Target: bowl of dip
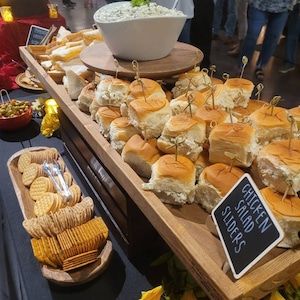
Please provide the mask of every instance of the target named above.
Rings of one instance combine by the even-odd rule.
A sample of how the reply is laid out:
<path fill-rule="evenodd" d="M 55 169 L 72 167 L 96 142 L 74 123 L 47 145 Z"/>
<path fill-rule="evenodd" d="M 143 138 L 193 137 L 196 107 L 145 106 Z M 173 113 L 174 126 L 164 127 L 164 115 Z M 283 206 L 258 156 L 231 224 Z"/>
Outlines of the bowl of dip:
<path fill-rule="evenodd" d="M 104 40 L 114 56 L 122 59 L 143 61 L 160 59 L 168 55 L 173 48 L 181 32 L 187 17 L 180 11 L 168 8 L 152 3 L 145 5 L 133 7 L 130 1 L 123 1 L 106 5 L 97 10 L 94 16 L 94 20 L 104 36 Z"/>

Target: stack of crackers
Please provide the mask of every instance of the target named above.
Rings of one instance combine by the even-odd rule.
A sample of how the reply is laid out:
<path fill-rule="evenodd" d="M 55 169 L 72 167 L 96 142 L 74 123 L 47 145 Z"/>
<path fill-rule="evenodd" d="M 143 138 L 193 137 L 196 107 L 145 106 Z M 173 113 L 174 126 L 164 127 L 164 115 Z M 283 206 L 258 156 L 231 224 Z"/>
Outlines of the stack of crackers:
<path fill-rule="evenodd" d="M 108 235 L 108 229 L 102 219 L 98 217 L 93 218 L 94 205 L 92 199 L 88 197 L 84 198 L 81 195 L 81 191 L 79 186 L 73 183 L 72 175 L 65 169 L 65 165 L 56 149 L 52 148 L 39 151 L 29 151 L 24 153 L 19 157 L 18 164 L 18 169 L 22 175 L 22 180 L 24 187 L 28 189 L 29 194 L 34 204 L 33 211 L 36 217 L 24 220 L 23 226 L 33 239 L 31 241 L 34 254 L 38 261 L 54 268 L 59 268 L 65 271 L 70 271 L 95 261 L 98 260 L 99 251 L 105 246 Z M 42 165 L 45 161 L 50 164 L 53 162 L 58 163 L 63 173 L 64 180 L 69 187 L 71 197 L 66 199 L 56 192 L 53 182 L 43 171 Z"/>
<path fill-rule="evenodd" d="M 42 263 L 55 268 L 63 268 L 64 271 L 68 271 L 96 261 L 98 258 L 98 249 L 105 245 L 108 235 L 108 230 L 105 224 L 101 218 L 97 217 L 84 224 L 66 230 L 56 236 L 50 237 L 43 237 L 39 239 L 32 238 L 31 243 L 35 257 Z"/>

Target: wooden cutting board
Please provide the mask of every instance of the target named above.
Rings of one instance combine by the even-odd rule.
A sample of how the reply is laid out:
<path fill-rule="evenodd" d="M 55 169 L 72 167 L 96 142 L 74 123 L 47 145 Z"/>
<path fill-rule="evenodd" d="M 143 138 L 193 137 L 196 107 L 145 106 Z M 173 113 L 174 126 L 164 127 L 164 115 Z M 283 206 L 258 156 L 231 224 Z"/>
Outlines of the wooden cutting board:
<path fill-rule="evenodd" d="M 169 55 L 161 59 L 150 61 L 143 61 L 139 62 L 140 76 L 151 79 L 162 79 L 169 78 L 175 75 L 186 72 L 192 69 L 195 65 L 200 63 L 203 59 L 203 53 L 197 48 L 191 45 L 177 42 L 175 46 Z M 116 72 L 116 68 L 113 55 L 107 46 L 103 41 L 92 45 L 83 50 L 80 55 L 80 58 L 85 65 L 90 69 L 96 72 L 115 76 Z M 132 62 L 118 59 L 119 65 L 118 75 L 123 78 L 133 79 L 136 74 L 132 67 Z"/>

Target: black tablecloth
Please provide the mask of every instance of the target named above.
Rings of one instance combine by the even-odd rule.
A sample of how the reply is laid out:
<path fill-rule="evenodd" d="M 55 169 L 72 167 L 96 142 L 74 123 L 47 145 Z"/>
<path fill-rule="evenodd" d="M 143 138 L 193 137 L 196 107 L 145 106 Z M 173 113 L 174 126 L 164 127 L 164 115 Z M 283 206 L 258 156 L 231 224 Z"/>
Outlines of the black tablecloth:
<path fill-rule="evenodd" d="M 77 170 L 64 152 L 63 142 L 59 138 L 55 137 L 47 139 L 39 135 L 39 120 L 33 120 L 29 126 L 20 132 L 12 133 L 8 134 L 0 133 L 0 210 L 1 217 L 0 238 L 0 299 L 27 300 L 37 300 L 62 299 L 66 300 L 87 299 L 91 300 L 95 299 L 112 300 L 117 299 L 128 300 L 139 299 L 140 291 L 149 289 L 152 285 L 149 281 L 145 274 L 154 273 L 149 266 L 153 258 L 148 252 L 140 261 L 133 264 L 129 261 L 120 247 L 112 235 L 110 235 L 113 245 L 114 251 L 111 262 L 108 268 L 102 275 L 91 282 L 84 285 L 65 288 L 52 284 L 43 278 L 38 262 L 34 258 L 31 248 L 29 235 L 25 231 L 22 226 L 23 217 L 10 179 L 6 165 L 7 161 L 12 154 L 22 149 L 22 145 L 20 139 L 25 147 L 34 146 L 43 146 L 56 147 L 61 153 L 68 167 L 85 194 L 88 195 L 88 192 L 82 184 L 83 180 L 79 175 Z M 160 281 L 160 276 L 151 276 L 151 282 L 157 285 Z"/>

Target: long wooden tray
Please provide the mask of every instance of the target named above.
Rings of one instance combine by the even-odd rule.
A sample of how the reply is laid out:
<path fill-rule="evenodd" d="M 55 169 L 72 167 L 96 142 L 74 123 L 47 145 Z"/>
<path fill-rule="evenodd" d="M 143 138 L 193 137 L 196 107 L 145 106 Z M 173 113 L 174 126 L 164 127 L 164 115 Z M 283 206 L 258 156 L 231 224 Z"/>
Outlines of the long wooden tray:
<path fill-rule="evenodd" d="M 293 276 L 300 270 L 300 253 L 299 249 L 286 250 L 277 248 L 273 249 L 268 255 L 239 280 L 234 280 L 230 272 L 223 271 L 225 256 L 219 240 L 210 233 L 205 224 L 207 216 L 198 205 L 187 205 L 177 209 L 166 207 L 154 193 L 142 189 L 142 181 L 138 176 L 121 158 L 100 133 L 97 125 L 91 118 L 80 111 L 62 86 L 58 86 L 28 52 L 25 47 L 21 47 L 20 52 L 23 59 L 42 83 L 51 96 L 57 100 L 63 112 L 76 127 L 105 166 L 126 190 L 132 199 L 187 268 L 199 284 L 204 289 L 211 299 L 259 299 L 266 295 Z"/>
<path fill-rule="evenodd" d="M 55 269 L 41 264 L 41 270 L 44 277 L 49 280 L 55 283 L 63 286 L 76 285 L 82 284 L 93 279 L 102 273 L 107 267 L 109 263 L 112 252 L 112 242 L 108 240 L 98 257 L 98 260 L 93 263 L 83 267 L 67 272 L 59 269 Z M 38 151 L 48 149 L 44 147 L 32 147 L 20 151 L 11 156 L 7 163 L 9 173 L 24 219 L 26 219 L 34 217 L 33 209 L 34 201 L 30 197 L 28 188 L 25 187 L 22 182 L 22 174 L 18 170 L 17 165 L 19 156 L 25 152 L 30 151 Z"/>

